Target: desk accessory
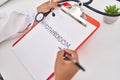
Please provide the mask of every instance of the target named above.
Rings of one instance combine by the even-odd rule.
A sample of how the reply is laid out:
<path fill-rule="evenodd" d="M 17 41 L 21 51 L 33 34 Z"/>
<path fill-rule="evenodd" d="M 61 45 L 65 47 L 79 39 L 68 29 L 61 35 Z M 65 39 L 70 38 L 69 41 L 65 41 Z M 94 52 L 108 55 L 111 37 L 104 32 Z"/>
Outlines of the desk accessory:
<path fill-rule="evenodd" d="M 115 5 L 109 5 L 104 8 L 106 9 L 104 9 L 107 14 L 120 14 L 120 8 L 119 8 Z M 116 16 L 110 17 L 112 16 L 103 16 L 103 21 L 108 24 L 111 24 L 115 22 L 119 17 L 120 16 Z"/>

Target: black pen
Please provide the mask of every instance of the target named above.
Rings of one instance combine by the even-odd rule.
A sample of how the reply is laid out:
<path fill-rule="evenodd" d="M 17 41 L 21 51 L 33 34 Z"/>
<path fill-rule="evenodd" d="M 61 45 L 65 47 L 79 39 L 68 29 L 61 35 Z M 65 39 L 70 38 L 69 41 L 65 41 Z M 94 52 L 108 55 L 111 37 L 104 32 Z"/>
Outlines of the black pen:
<path fill-rule="evenodd" d="M 69 56 L 69 52 L 68 54 L 66 51 L 64 56 L 74 63 L 78 68 L 85 72 L 85 69 L 81 66 L 79 62 L 72 58 L 70 54 Z M 58 48 L 61 50 L 62 50 L 59 46 Z"/>
<path fill-rule="evenodd" d="M 64 52 L 67 54 L 63 55 L 70 60 L 79 68 L 83 71 L 85 72 L 85 69 L 78 63 L 80 62 L 78 62 L 69 55 L 69 53 Z"/>

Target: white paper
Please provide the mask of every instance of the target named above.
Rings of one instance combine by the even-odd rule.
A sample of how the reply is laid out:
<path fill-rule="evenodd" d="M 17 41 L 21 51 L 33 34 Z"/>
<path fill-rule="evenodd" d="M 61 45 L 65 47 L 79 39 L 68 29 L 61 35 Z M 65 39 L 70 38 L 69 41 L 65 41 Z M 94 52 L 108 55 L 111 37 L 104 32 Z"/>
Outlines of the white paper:
<path fill-rule="evenodd" d="M 96 28 L 95 26 L 89 23 L 86 24 L 89 26 L 85 27 L 84 27 L 79 23 L 63 12 L 64 11 L 59 10 L 55 10 L 54 12 L 56 16 L 54 18 L 51 14 L 51 13 L 47 16 L 43 22 L 38 24 L 35 28 L 26 35 L 20 42 L 15 45 L 12 49 L 15 54 L 23 64 L 27 70 L 28 70 L 35 80 L 46 80 L 49 76 L 54 70 L 54 65 L 56 57 L 57 52 L 59 51 L 58 47 L 65 48 L 73 49 L 74 50 L 90 35 Z"/>

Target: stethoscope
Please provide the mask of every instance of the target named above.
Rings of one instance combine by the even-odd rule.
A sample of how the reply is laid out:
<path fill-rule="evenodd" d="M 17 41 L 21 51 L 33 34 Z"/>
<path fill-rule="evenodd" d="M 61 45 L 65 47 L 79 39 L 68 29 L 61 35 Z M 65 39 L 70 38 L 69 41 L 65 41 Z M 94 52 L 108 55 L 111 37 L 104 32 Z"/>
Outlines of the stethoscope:
<path fill-rule="evenodd" d="M 91 4 L 93 1 L 94 0 L 90 0 L 86 2 L 83 2 L 83 6 L 84 6 L 93 11 L 102 15 L 111 16 L 111 17 L 120 16 L 120 14 L 108 14 L 99 10 L 96 9 L 88 5 Z M 73 1 L 79 4 L 80 7 L 81 3 L 80 0 L 63 0 L 58 3 L 60 3 L 69 1 Z M 120 0 L 116 0 L 119 1 L 120 1 Z"/>
<path fill-rule="evenodd" d="M 114 17 L 120 16 L 120 14 L 108 14 L 99 10 L 96 9 L 88 5 L 90 4 L 94 1 L 92 0 L 90 0 L 86 2 L 82 2 L 79 0 L 62 0 L 57 3 L 61 5 L 63 4 L 63 3 L 71 1 L 75 2 L 79 5 L 77 6 L 81 6 L 81 5 L 86 7 L 91 10 L 99 14 L 107 16 Z M 42 21 L 44 18 L 44 16 L 51 12 L 52 12 L 52 16 L 55 17 L 55 14 L 52 8 L 51 9 L 49 12 L 45 13 L 44 14 L 40 12 L 36 14 L 35 20 L 38 22 Z M 50 5 L 52 5 L 52 0 L 50 0 Z M 119 1 L 120 1 L 120 0 L 116 0 Z"/>

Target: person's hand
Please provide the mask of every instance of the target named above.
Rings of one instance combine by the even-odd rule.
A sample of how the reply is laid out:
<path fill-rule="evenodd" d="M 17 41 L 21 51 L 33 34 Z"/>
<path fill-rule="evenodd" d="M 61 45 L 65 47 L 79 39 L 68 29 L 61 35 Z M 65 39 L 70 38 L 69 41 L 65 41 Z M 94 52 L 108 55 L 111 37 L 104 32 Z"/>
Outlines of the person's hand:
<path fill-rule="evenodd" d="M 71 80 L 72 77 L 76 74 L 79 69 L 72 61 L 68 60 L 65 60 L 67 59 L 63 56 L 65 55 L 64 52 L 66 52 L 70 54 L 72 58 L 78 61 L 78 56 L 76 52 L 72 50 L 64 49 L 66 50 L 62 50 L 58 52 L 55 64 L 55 71 L 54 69 L 55 76 L 55 80 Z"/>
<path fill-rule="evenodd" d="M 59 0 L 53 0 L 51 5 L 50 2 L 51 1 L 48 1 L 44 3 L 37 7 L 37 11 L 40 12 L 46 13 L 50 11 L 51 8 L 55 8 L 58 7 L 58 3 L 57 2 L 61 1 Z"/>

